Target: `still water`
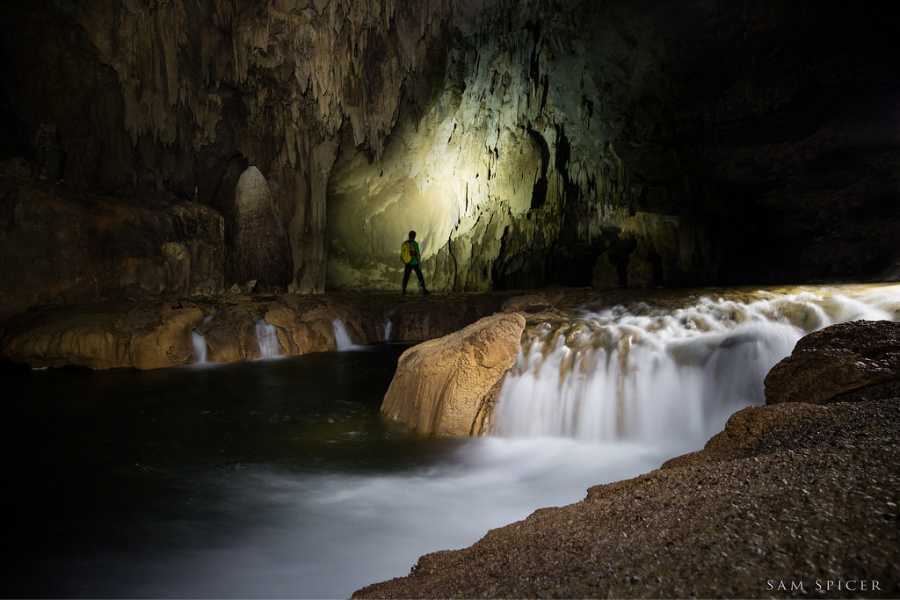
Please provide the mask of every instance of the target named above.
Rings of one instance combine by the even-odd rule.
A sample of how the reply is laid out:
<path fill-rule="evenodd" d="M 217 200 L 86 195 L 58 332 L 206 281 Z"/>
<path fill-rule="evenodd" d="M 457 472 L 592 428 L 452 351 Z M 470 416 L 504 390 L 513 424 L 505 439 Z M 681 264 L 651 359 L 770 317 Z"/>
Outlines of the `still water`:
<path fill-rule="evenodd" d="M 4 590 L 8 596 L 345 597 L 364 584 L 406 574 L 419 555 L 435 550 L 470 545 L 492 528 L 523 518 L 538 507 L 576 502 L 590 485 L 647 471 L 663 459 L 661 451 L 635 445 L 583 444 L 567 439 L 487 439 L 462 442 L 420 439 L 384 425 L 377 411 L 403 347 L 388 345 L 376 349 L 318 354 L 279 360 L 145 372 L 65 370 L 5 372 L 8 412 L 6 440 L 17 456 L 6 493 L 13 517 L 6 538 L 7 548 L 15 548 L 15 560 Z"/>

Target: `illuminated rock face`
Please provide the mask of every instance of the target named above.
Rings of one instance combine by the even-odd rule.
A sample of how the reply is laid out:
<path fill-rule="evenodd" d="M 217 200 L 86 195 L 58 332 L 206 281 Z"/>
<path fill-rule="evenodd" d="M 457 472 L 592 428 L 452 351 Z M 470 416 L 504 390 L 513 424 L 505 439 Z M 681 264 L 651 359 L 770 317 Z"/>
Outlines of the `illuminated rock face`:
<path fill-rule="evenodd" d="M 896 101 L 894 37 L 874 14 L 825 6 L 814 12 L 795 2 L 776 7 L 690 3 L 677 7 L 647 2 L 451 0 L 276 0 L 272 2 L 109 0 L 105 2 L 16 3 L 0 22 L 5 73 L 0 91 L 0 122 L 14 143 L 0 144 L 1 157 L 65 155 L 62 177 L 70 188 L 120 196 L 168 195 L 214 208 L 225 220 L 225 287 L 256 277 L 270 287 L 309 293 L 331 288 L 391 288 L 400 285 L 399 246 L 411 228 L 419 232 L 426 276 L 434 289 L 525 288 L 550 284 L 650 286 L 756 282 L 875 275 L 896 261 L 895 235 L 900 228 L 894 197 L 900 184 L 900 121 Z M 241 238 L 236 191 L 240 177 L 252 164 L 268 187 L 273 209 L 263 211 L 265 225 Z M 171 246 L 165 254 L 175 279 L 184 280 L 183 253 Z M 49 153 L 40 149 L 39 131 L 57 132 Z"/>

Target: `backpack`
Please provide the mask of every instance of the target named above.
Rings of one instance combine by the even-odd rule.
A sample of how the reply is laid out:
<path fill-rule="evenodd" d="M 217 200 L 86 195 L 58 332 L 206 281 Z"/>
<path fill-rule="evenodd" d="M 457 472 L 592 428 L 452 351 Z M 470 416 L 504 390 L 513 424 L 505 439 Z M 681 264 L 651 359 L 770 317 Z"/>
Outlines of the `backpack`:
<path fill-rule="evenodd" d="M 411 245 L 409 241 L 405 241 L 401 246 L 401 258 L 404 264 L 409 264 L 412 259 L 412 250 Z"/>

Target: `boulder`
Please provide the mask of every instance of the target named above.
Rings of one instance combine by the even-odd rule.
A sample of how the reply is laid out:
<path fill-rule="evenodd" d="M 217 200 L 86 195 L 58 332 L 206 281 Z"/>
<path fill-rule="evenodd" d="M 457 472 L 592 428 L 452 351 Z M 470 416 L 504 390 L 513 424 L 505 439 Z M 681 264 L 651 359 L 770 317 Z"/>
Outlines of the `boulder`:
<path fill-rule="evenodd" d="M 484 434 L 490 430 L 494 401 L 504 376 L 514 362 L 520 347 L 520 341 L 527 320 L 520 313 L 499 313 L 480 320 L 455 333 L 414 346 L 401 355 L 397 370 L 382 405 L 381 412 L 388 419 L 401 423 L 422 434 L 445 436 L 463 436 Z"/>
<path fill-rule="evenodd" d="M 765 380 L 766 403 L 803 402 L 819 404 L 888 395 L 900 385 L 900 323 L 887 321 L 854 321 L 829 327 L 806 336 L 798 342 L 791 356 L 781 361 L 770 371 Z"/>

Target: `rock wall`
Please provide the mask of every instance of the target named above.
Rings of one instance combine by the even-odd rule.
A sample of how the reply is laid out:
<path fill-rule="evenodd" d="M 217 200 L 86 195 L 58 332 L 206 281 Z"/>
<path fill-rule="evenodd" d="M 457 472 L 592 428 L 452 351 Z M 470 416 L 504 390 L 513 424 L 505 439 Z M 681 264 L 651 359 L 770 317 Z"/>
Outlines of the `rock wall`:
<path fill-rule="evenodd" d="M 47 183 L 0 174 L 0 320 L 38 305 L 88 303 L 103 300 L 137 299 L 152 296 L 177 297 L 214 294 L 222 291 L 225 254 L 224 226 L 221 215 L 208 207 L 192 201 L 173 201 L 167 198 L 146 198 L 142 201 L 72 192 Z"/>
<path fill-rule="evenodd" d="M 897 257 L 886 240 L 900 230 L 900 211 L 893 199 L 900 188 L 897 86 L 888 75 L 898 64 L 888 46 L 897 29 L 876 10 L 847 11 L 836 3 L 757 5 L 687 2 L 677 8 L 650 2 L 469 2 L 454 14 L 455 37 L 428 105 L 405 107 L 380 159 L 343 144 L 328 191 L 330 287 L 397 287 L 400 275 L 398 248 L 409 229 L 417 230 L 426 260 L 425 272 L 435 289 L 523 288 L 555 283 L 607 287 L 786 281 L 878 275 Z"/>
<path fill-rule="evenodd" d="M 399 3 L 389 0 L 278 0 L 266 3 L 117 0 L 82 3 L 53 0 L 12 5 L 0 18 L 4 69 L 3 94 L 17 123 L 14 133 L 41 170 L 47 154 L 63 157 L 57 176 L 73 187 L 135 195 L 138 190 L 153 189 L 210 205 L 230 217 L 238 175 L 252 163 L 267 180 L 290 245 L 289 268 L 274 282 L 301 292 L 325 289 L 325 190 L 342 132 L 357 146 L 378 155 L 395 121 L 401 95 L 442 34 L 449 8 L 446 0 Z M 246 273 L 239 267 L 237 277 L 266 281 L 272 273 Z"/>
<path fill-rule="evenodd" d="M 140 198 L 151 192 L 212 207 L 224 216 L 226 235 L 226 285 L 254 280 L 269 288 L 315 293 L 330 288 L 389 288 L 398 285 L 398 247 L 409 228 L 418 230 L 425 256 L 425 271 L 436 290 L 478 290 L 546 285 L 647 286 L 875 277 L 896 268 L 900 178 L 900 84 L 896 83 L 898 21 L 872 5 L 849 9 L 839 2 L 761 4 L 686 2 L 677 6 L 641 1 L 461 0 L 279 0 L 263 3 L 132 0 L 15 2 L 0 18 L 0 131 L 3 156 L 25 156 L 36 174 L 72 187 L 122 198 Z M 276 238 L 268 249 L 240 243 L 235 193 L 242 173 L 252 166 L 266 180 L 272 200 Z"/>

